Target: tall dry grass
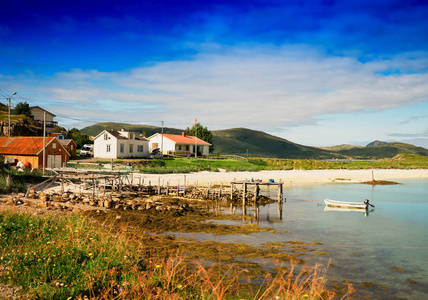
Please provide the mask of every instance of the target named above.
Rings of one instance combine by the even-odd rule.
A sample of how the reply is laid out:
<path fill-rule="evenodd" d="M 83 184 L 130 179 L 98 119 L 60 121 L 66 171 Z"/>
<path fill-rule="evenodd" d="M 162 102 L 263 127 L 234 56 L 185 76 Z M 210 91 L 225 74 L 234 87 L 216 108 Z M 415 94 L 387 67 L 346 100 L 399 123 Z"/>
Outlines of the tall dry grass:
<path fill-rule="evenodd" d="M 296 275 L 294 265 L 287 271 L 282 271 L 274 275 L 266 274 L 263 283 L 257 286 L 250 285 L 243 279 L 246 271 L 232 266 L 225 272 L 219 273 L 215 266 L 204 266 L 201 262 L 189 261 L 180 252 L 162 253 L 144 251 L 140 241 L 126 234 L 126 228 L 112 228 L 96 225 L 87 220 L 76 216 L 65 218 L 47 217 L 3 211 L 0 215 L 0 281 L 4 284 L 22 286 L 27 297 L 37 299 L 226 299 L 333 299 L 336 294 L 326 289 L 325 271 L 318 266 L 306 268 Z M 352 292 L 351 285 L 344 298 Z"/>

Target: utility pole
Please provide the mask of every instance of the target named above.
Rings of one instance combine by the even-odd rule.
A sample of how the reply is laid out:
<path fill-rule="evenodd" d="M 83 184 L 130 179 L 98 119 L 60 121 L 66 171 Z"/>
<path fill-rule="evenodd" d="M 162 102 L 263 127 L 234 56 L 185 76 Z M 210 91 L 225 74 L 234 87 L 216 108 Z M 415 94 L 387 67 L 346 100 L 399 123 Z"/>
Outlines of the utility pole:
<path fill-rule="evenodd" d="M 8 128 L 8 135 L 10 138 L 11 134 L 11 100 L 12 96 L 17 94 L 17 92 L 14 92 L 8 99 L 8 119 L 9 123 Z"/>
<path fill-rule="evenodd" d="M 46 148 L 46 111 L 44 111 L 43 134 L 43 176 L 45 175 L 45 171 L 46 155 L 45 146 Z"/>
<path fill-rule="evenodd" d="M 164 125 L 164 121 L 161 121 L 162 125 L 162 129 L 161 133 L 162 131 L 161 140 L 161 152 L 163 156 L 163 133 Z"/>
<path fill-rule="evenodd" d="M 195 159 L 197 159 L 197 126 L 195 121 Z"/>

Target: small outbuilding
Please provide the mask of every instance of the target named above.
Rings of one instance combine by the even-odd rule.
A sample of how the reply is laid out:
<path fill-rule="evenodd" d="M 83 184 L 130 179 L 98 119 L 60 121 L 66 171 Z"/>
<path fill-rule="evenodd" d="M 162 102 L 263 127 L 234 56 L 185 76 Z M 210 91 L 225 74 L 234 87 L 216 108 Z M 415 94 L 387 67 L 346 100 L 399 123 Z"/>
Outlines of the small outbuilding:
<path fill-rule="evenodd" d="M 45 151 L 43 151 L 44 147 L 44 137 L 0 137 L 0 155 L 8 159 L 8 161 L 23 162 L 21 163 L 27 162 L 34 169 L 43 169 L 43 152 L 45 152 L 45 167 L 50 168 L 59 168 L 69 161 L 70 155 L 63 145 L 54 137 L 46 137 L 45 143 Z"/>
<path fill-rule="evenodd" d="M 75 156 L 77 155 L 76 150 L 77 152 L 77 146 L 73 139 L 59 139 L 59 141 L 67 150 L 71 155 L 71 156 Z"/>

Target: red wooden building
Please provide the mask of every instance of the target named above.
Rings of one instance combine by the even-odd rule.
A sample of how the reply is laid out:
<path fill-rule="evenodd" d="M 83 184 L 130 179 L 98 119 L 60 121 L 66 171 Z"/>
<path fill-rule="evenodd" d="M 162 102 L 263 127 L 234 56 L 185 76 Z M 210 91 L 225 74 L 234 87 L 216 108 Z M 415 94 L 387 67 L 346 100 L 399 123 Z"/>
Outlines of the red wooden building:
<path fill-rule="evenodd" d="M 39 169 L 43 168 L 43 157 L 44 137 L 0 137 L 0 155 L 6 157 L 10 160 L 14 158 L 16 162 L 29 162 L 31 167 L 35 169 Z M 66 162 L 68 162 L 70 155 L 63 145 L 54 137 L 46 137 L 45 156 L 45 167 L 52 168 L 59 168 Z"/>

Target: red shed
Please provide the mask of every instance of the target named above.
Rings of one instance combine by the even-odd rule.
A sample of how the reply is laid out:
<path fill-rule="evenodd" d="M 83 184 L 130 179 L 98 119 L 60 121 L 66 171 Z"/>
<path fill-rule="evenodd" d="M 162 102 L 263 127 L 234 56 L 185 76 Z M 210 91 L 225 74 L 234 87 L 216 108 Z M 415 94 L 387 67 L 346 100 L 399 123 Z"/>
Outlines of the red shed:
<path fill-rule="evenodd" d="M 43 153 L 44 137 L 0 137 L 0 154 L 5 157 L 14 158 L 19 161 L 23 162 L 26 161 L 30 163 L 32 168 L 43 168 Z M 46 137 L 45 156 L 46 154 L 45 167 L 52 168 L 59 168 L 66 162 L 68 162 L 70 155 L 67 151 L 55 137 Z"/>

